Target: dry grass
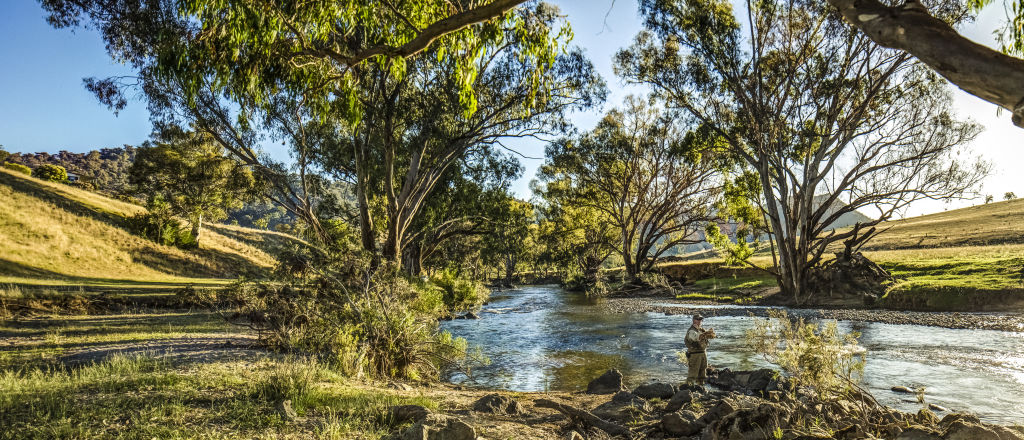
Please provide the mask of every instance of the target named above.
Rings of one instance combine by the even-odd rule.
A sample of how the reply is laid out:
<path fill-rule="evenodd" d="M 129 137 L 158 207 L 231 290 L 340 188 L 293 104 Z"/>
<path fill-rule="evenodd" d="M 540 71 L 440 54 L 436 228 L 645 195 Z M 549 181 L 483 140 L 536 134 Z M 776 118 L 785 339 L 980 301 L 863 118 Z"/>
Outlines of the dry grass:
<path fill-rule="evenodd" d="M 217 283 L 211 279 L 233 278 L 241 275 L 258 276 L 276 263 L 267 250 L 296 241 L 287 235 L 265 231 L 218 225 L 208 228 L 199 249 L 190 251 L 159 245 L 127 232 L 123 227 L 125 217 L 145 210 L 141 207 L 61 184 L 42 181 L 5 170 L 0 170 L 0 283 L 37 284 L 96 284 L 145 283 L 150 284 Z"/>

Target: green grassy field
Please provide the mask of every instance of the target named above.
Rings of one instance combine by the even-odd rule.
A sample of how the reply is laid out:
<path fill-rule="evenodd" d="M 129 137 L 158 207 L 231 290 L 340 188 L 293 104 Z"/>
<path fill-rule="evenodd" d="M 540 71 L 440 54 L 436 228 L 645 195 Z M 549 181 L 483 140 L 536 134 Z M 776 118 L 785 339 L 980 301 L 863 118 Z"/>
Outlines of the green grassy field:
<path fill-rule="evenodd" d="M 142 212 L 144 208 L 63 184 L 46 182 L 0 168 L 0 285 L 64 288 L 86 287 L 90 290 L 129 288 L 151 289 L 180 287 L 189 284 L 216 285 L 241 276 L 261 276 L 276 263 L 272 255 L 275 249 L 295 243 L 296 239 L 280 233 L 222 225 L 208 225 L 199 249 L 187 251 L 154 243 L 132 234 L 124 229 L 125 217 Z"/>
<path fill-rule="evenodd" d="M 900 279 L 890 287 L 882 304 L 888 306 L 940 310 L 994 310 L 1017 309 L 1024 305 L 1024 199 L 977 206 L 885 223 L 879 227 L 886 230 L 864 247 L 864 253 Z M 698 279 L 695 285 L 702 292 L 685 294 L 684 298 L 697 299 L 732 300 L 750 292 L 763 291 L 776 283 L 763 273 L 748 267 L 729 268 L 721 266 L 721 260 L 711 259 L 662 264 L 658 267 L 673 276 L 688 275 L 690 279 Z M 754 264 L 764 267 L 772 265 L 770 256 L 763 252 L 750 259 Z"/>
<path fill-rule="evenodd" d="M 377 438 L 394 428 L 386 416 L 389 405 L 416 404 L 436 409 L 435 401 L 418 393 L 391 391 L 348 380 L 315 361 L 244 348 L 246 338 L 216 315 L 205 313 L 159 313 L 50 317 L 0 323 L 0 424 L 0 439 L 116 438 Z M 278 402 L 289 399 L 299 418 L 290 420 L 275 409 Z M 220 340 L 235 341 L 234 348 L 225 348 Z"/>

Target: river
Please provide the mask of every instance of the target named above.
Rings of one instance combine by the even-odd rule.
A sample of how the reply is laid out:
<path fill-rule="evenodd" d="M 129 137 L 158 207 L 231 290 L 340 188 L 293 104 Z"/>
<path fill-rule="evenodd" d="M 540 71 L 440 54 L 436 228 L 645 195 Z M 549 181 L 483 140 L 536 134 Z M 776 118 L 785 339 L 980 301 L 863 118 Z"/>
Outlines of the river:
<path fill-rule="evenodd" d="M 476 320 L 461 319 L 442 323 L 443 328 L 479 347 L 492 363 L 472 370 L 472 379 L 459 372 L 448 378 L 453 382 L 514 391 L 575 391 L 585 389 L 587 383 L 611 367 L 621 370 L 631 387 L 652 380 L 679 382 L 687 375 L 676 354 L 683 349 L 682 338 L 690 323 L 689 316 L 658 313 L 611 313 L 576 294 L 567 293 L 555 286 L 531 286 L 515 290 L 495 292 Z M 954 410 L 973 412 L 985 421 L 999 423 L 1024 423 L 1024 332 L 952 329 L 913 325 L 899 325 L 854 321 L 838 321 L 840 330 L 861 332 L 860 343 L 867 351 L 863 382 L 881 403 L 914 413 L 921 407 L 915 396 L 889 391 L 892 386 L 926 387 L 926 401 Z M 712 305 L 703 326 L 715 328 L 718 337 L 709 349 L 708 359 L 711 366 L 736 370 L 772 366 L 744 346 L 743 336 L 757 318 L 742 316 L 715 316 Z"/>

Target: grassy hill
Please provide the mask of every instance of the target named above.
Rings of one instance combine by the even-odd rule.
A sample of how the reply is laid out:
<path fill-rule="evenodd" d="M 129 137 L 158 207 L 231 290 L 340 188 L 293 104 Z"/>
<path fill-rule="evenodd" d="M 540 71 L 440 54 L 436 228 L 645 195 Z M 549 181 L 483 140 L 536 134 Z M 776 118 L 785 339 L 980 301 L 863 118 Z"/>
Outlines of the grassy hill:
<path fill-rule="evenodd" d="M 62 184 L 43 181 L 0 168 L 0 285 L 26 285 L 160 288 L 192 284 L 222 284 L 240 276 L 261 276 L 276 263 L 272 255 L 274 249 L 297 242 L 295 238 L 281 233 L 222 225 L 210 225 L 198 249 L 187 251 L 157 244 L 132 234 L 124 229 L 125 217 L 143 211 L 142 207 Z"/>
<path fill-rule="evenodd" d="M 867 256 L 893 273 L 899 280 L 890 287 L 884 300 L 887 305 L 894 307 L 939 310 L 976 310 L 1019 309 L 1024 302 L 1024 198 L 976 206 L 883 223 L 878 227 L 884 231 L 862 249 Z M 684 275 L 691 279 L 700 279 L 697 285 L 707 291 L 727 295 L 735 295 L 739 289 L 752 286 L 754 290 L 763 290 L 774 285 L 774 281 L 758 270 L 750 268 L 725 268 L 717 258 L 660 265 L 663 271 L 672 276 Z M 762 267 L 771 264 L 771 255 L 765 250 L 751 260 Z"/>

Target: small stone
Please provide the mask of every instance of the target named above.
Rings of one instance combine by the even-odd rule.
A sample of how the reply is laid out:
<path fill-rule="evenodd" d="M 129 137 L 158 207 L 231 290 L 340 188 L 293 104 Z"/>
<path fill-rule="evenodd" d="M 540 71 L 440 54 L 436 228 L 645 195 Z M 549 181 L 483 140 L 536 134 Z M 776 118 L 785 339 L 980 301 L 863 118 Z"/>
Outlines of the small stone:
<path fill-rule="evenodd" d="M 611 369 L 602 375 L 589 383 L 586 392 L 589 394 L 611 394 L 625 390 L 623 383 L 623 376 L 617 369 Z"/>
<path fill-rule="evenodd" d="M 949 412 L 949 409 L 934 403 L 929 403 L 929 409 L 933 411 L 945 412 Z"/>
<path fill-rule="evenodd" d="M 297 418 L 297 414 L 292 407 L 291 401 L 286 399 L 287 400 L 281 400 L 276 403 L 275 408 L 277 412 L 284 420 L 291 421 L 295 420 Z"/>
<path fill-rule="evenodd" d="M 892 388 L 891 386 L 891 391 L 901 393 L 907 393 L 912 394 L 916 392 L 912 389 L 908 387 L 904 386 L 893 386 Z"/>

